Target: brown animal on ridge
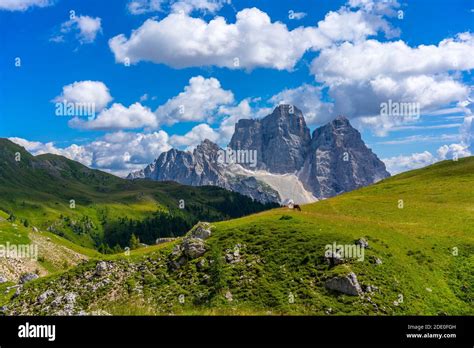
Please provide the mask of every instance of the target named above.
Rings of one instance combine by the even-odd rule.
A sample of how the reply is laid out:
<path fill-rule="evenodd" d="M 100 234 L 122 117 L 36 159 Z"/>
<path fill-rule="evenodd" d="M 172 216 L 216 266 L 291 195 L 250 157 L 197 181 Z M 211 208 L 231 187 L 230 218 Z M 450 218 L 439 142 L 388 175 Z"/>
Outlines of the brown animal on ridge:
<path fill-rule="evenodd" d="M 301 207 L 297 204 L 295 204 L 293 208 L 299 211 L 301 211 Z"/>

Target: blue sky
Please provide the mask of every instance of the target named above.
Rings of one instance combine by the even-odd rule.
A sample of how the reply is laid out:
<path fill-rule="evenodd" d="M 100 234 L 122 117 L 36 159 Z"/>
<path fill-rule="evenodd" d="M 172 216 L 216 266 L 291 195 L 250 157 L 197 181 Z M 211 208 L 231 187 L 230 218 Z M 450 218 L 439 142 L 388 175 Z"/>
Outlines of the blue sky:
<path fill-rule="evenodd" d="M 190 149 L 206 137 L 225 147 L 233 125 L 239 118 L 262 117 L 280 102 L 289 102 L 302 109 L 312 130 L 342 112 L 361 132 L 365 141 L 393 172 L 419 167 L 446 158 L 469 155 L 471 151 L 472 94 L 474 59 L 474 2 L 467 0 L 440 1 L 308 0 L 239 1 L 215 0 L 119 0 L 110 1 L 35 0 L 0 1 L 0 136 L 11 138 L 35 154 L 49 152 L 62 154 L 90 166 L 122 175 L 142 167 L 171 147 Z M 56 102 L 66 99 L 81 103 L 81 99 L 94 102 L 96 113 L 94 121 L 84 117 L 56 116 Z M 380 105 L 390 100 L 396 103 L 418 103 L 421 115 L 384 116 L 380 114 Z"/>

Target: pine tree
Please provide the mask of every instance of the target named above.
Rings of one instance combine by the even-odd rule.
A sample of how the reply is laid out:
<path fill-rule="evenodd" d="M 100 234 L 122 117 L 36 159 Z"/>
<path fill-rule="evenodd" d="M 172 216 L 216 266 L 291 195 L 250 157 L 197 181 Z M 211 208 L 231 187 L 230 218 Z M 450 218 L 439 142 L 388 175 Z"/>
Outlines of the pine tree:
<path fill-rule="evenodd" d="M 130 249 L 135 249 L 139 248 L 140 244 L 140 241 L 138 237 L 134 234 L 132 234 L 131 238 L 129 243 Z"/>

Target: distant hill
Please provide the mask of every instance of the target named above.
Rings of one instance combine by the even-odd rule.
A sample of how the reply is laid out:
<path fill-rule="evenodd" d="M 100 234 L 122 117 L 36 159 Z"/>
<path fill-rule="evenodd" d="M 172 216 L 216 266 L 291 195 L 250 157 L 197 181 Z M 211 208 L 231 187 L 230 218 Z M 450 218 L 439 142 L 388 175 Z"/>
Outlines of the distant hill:
<path fill-rule="evenodd" d="M 280 208 L 228 221 L 213 223 L 209 238 L 209 226 L 203 224 L 190 231 L 187 237 L 147 252 L 113 256 L 104 262 L 90 261 L 65 273 L 27 283 L 18 297 L 7 304 L 7 314 L 144 314 L 211 314 L 244 315 L 248 314 L 367 315 L 474 315 L 474 281 L 474 157 L 452 161 L 444 161 L 428 167 L 394 176 L 371 186 L 301 207 L 301 211 Z M 335 245 L 359 246 L 359 251 L 364 250 L 363 258 L 327 254 L 327 246 Z"/>

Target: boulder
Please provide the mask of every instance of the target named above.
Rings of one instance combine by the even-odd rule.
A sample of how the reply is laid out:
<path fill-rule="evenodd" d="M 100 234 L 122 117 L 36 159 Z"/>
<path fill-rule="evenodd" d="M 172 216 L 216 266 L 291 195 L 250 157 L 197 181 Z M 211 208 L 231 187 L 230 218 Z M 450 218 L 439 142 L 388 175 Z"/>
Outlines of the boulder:
<path fill-rule="evenodd" d="M 7 278 L 2 275 L 0 275 L 0 284 L 6 283 L 8 280 Z"/>
<path fill-rule="evenodd" d="M 40 277 L 36 274 L 34 273 L 26 273 L 22 275 L 21 276 L 19 280 L 20 284 L 24 284 L 25 283 L 36 279 Z"/>
<path fill-rule="evenodd" d="M 226 262 L 231 263 L 234 261 L 234 255 L 231 253 L 227 253 L 225 256 Z"/>
<path fill-rule="evenodd" d="M 33 232 L 39 232 L 38 228 L 34 226 L 32 228 Z"/>
<path fill-rule="evenodd" d="M 175 260 L 170 261 L 169 266 L 171 270 L 176 270 L 178 269 L 186 263 L 186 257 L 184 256 L 182 256 Z"/>
<path fill-rule="evenodd" d="M 336 277 L 332 278 L 325 282 L 325 286 L 327 289 L 337 291 L 348 295 L 355 296 L 360 295 L 362 292 L 361 286 L 358 282 L 356 275 L 352 272 L 345 276 Z"/>
<path fill-rule="evenodd" d="M 356 245 L 360 245 L 361 247 L 365 249 L 369 248 L 369 244 L 367 240 L 365 238 L 362 238 L 358 239 L 355 243 Z"/>
<path fill-rule="evenodd" d="M 190 259 L 194 259 L 199 257 L 203 255 L 206 251 L 206 247 L 203 240 L 202 239 L 192 238 L 188 238 L 183 241 L 182 246 L 183 251 L 185 255 L 189 257 Z"/>
<path fill-rule="evenodd" d="M 212 228 L 211 224 L 210 224 L 206 222 L 199 222 L 191 229 L 190 234 L 189 234 L 191 238 L 201 239 L 204 240 L 210 237 L 211 235 L 211 228 Z"/>
<path fill-rule="evenodd" d="M 108 264 L 104 261 L 101 261 L 97 263 L 96 268 L 96 274 L 100 276 L 105 274 L 107 272 L 108 268 Z"/>
<path fill-rule="evenodd" d="M 172 251 L 171 254 L 172 257 L 179 257 L 182 253 L 181 245 L 179 244 L 178 244 L 174 246 Z"/>

